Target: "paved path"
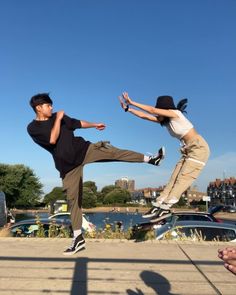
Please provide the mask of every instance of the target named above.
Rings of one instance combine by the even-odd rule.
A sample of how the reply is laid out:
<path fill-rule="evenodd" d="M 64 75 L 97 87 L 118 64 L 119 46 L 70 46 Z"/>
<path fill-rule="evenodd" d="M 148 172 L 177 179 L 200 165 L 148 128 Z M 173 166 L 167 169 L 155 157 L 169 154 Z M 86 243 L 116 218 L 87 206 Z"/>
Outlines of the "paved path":
<path fill-rule="evenodd" d="M 48 294 L 95 295 L 104 294 L 111 295 L 115 294 L 142 295 L 210 295 L 215 294 L 236 295 L 236 277 L 225 269 L 222 262 L 217 257 L 217 249 L 226 246 L 226 243 L 197 243 L 183 242 L 183 243 L 151 241 L 136 243 L 132 241 L 114 240 L 87 240 L 86 249 L 71 257 L 66 257 L 61 254 L 63 249 L 72 241 L 68 239 L 12 238 L 0 238 L 0 295 L 36 295 Z"/>

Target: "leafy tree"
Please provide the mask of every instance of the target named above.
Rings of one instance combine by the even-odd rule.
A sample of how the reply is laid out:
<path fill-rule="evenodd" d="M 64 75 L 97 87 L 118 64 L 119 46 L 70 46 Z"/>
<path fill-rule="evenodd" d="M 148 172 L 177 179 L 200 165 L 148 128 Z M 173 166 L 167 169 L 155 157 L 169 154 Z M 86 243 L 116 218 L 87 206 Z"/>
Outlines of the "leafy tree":
<path fill-rule="evenodd" d="M 131 196 L 129 192 L 129 191 L 119 188 L 116 187 L 116 188 L 107 194 L 106 195 L 104 199 L 104 203 L 107 204 L 116 204 L 114 203 L 124 204 L 131 200 Z"/>
<path fill-rule="evenodd" d="M 97 199 L 96 194 L 94 194 L 94 192 L 89 188 L 85 186 L 83 189 L 83 208 L 91 208 L 96 207 Z"/>
<path fill-rule="evenodd" d="M 108 194 L 110 192 L 117 188 L 115 185 L 109 185 L 104 187 L 103 187 L 101 191 L 101 192 L 104 196 Z"/>
<path fill-rule="evenodd" d="M 103 187 L 100 193 L 97 194 L 97 200 L 99 204 L 105 204 L 105 201 L 104 200 L 106 195 L 115 189 L 117 187 L 114 185 L 109 185 L 104 187 Z"/>
<path fill-rule="evenodd" d="M 42 193 L 42 185 L 39 180 L 34 173 L 30 168 L 21 164 L 13 165 L 4 164 L 0 164 L 0 190 L 4 192 L 6 196 L 6 203 L 9 208 L 16 207 L 32 207 L 36 205 L 40 202 L 40 197 Z"/>
<path fill-rule="evenodd" d="M 103 205 L 104 201 L 104 196 L 101 192 L 97 192 L 96 197 L 97 195 L 97 206 L 102 205 Z"/>
<path fill-rule="evenodd" d="M 93 192 L 96 194 L 97 192 L 97 187 L 95 182 L 91 181 L 87 181 L 83 183 L 83 187 L 87 187 L 88 188 Z"/>
<path fill-rule="evenodd" d="M 54 187 L 52 191 L 44 196 L 44 203 L 48 204 L 52 204 L 56 202 L 54 201 L 61 200 L 66 200 L 66 196 L 61 187 Z"/>

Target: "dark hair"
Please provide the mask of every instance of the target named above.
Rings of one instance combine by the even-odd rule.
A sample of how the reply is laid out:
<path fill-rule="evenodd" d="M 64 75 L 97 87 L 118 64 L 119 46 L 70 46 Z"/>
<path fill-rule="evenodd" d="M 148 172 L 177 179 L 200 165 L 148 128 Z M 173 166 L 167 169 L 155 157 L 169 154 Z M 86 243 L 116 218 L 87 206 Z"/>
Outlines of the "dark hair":
<path fill-rule="evenodd" d="M 36 113 L 36 106 L 39 105 L 47 103 L 52 104 L 53 104 L 53 102 L 49 96 L 49 93 L 41 93 L 34 95 L 30 100 L 30 105 Z"/>
<path fill-rule="evenodd" d="M 183 99 L 178 102 L 177 106 L 176 108 L 172 97 L 170 96 L 164 95 L 166 96 L 159 96 L 157 99 L 155 108 L 166 109 L 175 109 L 179 110 L 183 113 L 186 113 L 185 109 L 186 109 L 188 101 L 188 99 Z M 170 118 L 168 117 L 164 117 L 164 119 L 161 123 L 160 121 L 161 126 L 163 126 L 167 124 L 170 120 Z"/>
<path fill-rule="evenodd" d="M 172 97 L 167 95 L 163 95 L 165 96 L 159 96 L 157 99 L 155 108 L 156 106 L 156 108 L 165 109 L 176 109 L 174 102 Z"/>

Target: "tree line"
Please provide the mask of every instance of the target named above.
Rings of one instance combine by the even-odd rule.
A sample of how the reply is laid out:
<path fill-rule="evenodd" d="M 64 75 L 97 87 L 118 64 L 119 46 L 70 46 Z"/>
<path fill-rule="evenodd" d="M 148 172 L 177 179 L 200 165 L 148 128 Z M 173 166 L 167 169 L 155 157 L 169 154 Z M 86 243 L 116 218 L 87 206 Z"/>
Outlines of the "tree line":
<path fill-rule="evenodd" d="M 49 193 L 43 196 L 43 186 L 38 177 L 37 177 L 32 169 L 22 164 L 13 165 L 5 164 L 0 164 L 0 191 L 4 192 L 6 196 L 7 208 L 31 208 L 44 205 L 49 205 L 58 200 L 65 200 L 66 196 L 63 191 L 62 187 L 56 187 Z M 92 181 L 88 181 L 83 183 L 83 208 L 90 208 L 103 205 L 114 204 L 124 204 L 131 201 L 131 195 L 129 191 L 120 188 L 113 185 L 104 186 L 100 192 L 97 189 L 96 183 Z"/>

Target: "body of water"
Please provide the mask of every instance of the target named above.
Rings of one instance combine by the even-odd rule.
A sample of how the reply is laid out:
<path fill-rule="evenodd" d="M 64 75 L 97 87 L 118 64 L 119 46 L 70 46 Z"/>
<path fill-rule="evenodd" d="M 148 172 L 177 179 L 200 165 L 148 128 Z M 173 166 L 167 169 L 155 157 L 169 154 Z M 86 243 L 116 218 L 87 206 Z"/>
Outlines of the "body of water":
<path fill-rule="evenodd" d="M 86 213 L 87 219 L 95 225 L 97 229 L 103 229 L 105 225 L 106 224 L 110 224 L 114 225 L 118 222 L 122 222 L 123 227 L 125 230 L 134 225 L 137 223 L 143 222 L 146 220 L 142 218 L 142 213 L 123 213 L 109 212 L 103 213 L 97 212 L 95 213 Z M 19 213 L 21 214 L 16 214 L 16 222 L 28 219 L 33 219 L 37 216 L 36 215 L 35 213 Z M 37 215 L 41 218 L 46 218 L 50 215 L 49 214 L 45 212 L 43 213 L 37 213 Z"/>
<path fill-rule="evenodd" d="M 104 229 L 106 223 L 107 224 L 111 224 L 115 229 L 115 224 L 117 224 L 117 222 L 122 222 L 122 227 L 126 230 L 130 227 L 138 223 L 146 222 L 147 220 L 143 218 L 141 213 L 132 213 L 108 212 L 104 213 L 100 212 L 95 212 L 97 213 L 86 213 L 87 219 L 95 225 L 97 229 Z M 33 219 L 36 217 L 36 213 L 27 213 L 29 212 L 25 213 L 16 214 L 15 219 L 16 217 L 16 222 L 27 219 Z M 43 213 L 37 213 L 37 216 L 38 214 L 40 218 L 48 218 L 49 214 L 45 212 Z M 236 222 L 235 220 L 225 219 L 221 218 L 222 222 L 230 223 L 235 224 Z"/>

